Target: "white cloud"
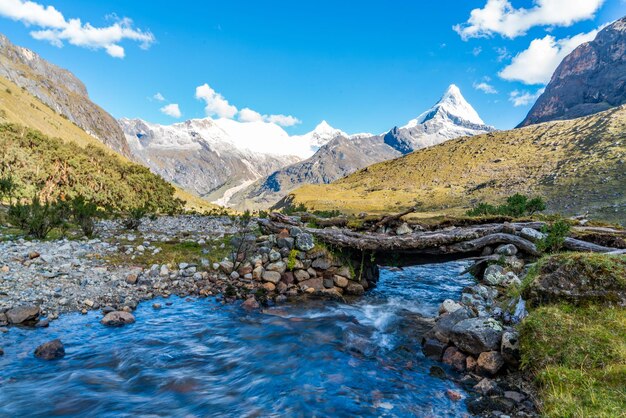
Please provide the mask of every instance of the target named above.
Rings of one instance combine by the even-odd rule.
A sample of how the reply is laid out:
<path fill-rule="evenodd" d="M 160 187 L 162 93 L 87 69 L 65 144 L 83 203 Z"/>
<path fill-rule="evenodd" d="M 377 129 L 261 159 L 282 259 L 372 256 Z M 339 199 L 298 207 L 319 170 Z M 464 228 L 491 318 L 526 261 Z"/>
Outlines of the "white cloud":
<path fill-rule="evenodd" d="M 236 107 L 232 105 L 220 94 L 216 92 L 206 83 L 205 84 L 197 87 L 195 97 L 205 102 L 205 113 L 209 116 L 216 116 L 219 118 L 225 118 L 230 119 L 234 118 L 238 111 Z"/>
<path fill-rule="evenodd" d="M 533 8 L 515 8 L 509 0 L 488 0 L 483 8 L 478 8 L 471 11 L 469 20 L 463 24 L 456 25 L 452 28 L 465 40 L 478 37 L 487 37 L 498 34 L 508 38 L 514 38 L 524 34 L 531 28 L 535 26 L 571 26 L 573 23 L 594 17 L 595 12 L 602 6 L 605 0 L 533 0 Z"/>
<path fill-rule="evenodd" d="M 583 33 L 567 38 L 557 40 L 551 35 L 547 35 L 543 38 L 533 40 L 527 49 L 521 52 L 514 57 L 509 65 L 499 72 L 499 76 L 505 80 L 514 81 L 520 81 L 528 85 L 539 84 L 545 84 L 549 82 L 552 75 L 562 60 L 578 46 L 583 43 L 593 40 L 600 29 L 596 29 L 588 33 Z"/>
<path fill-rule="evenodd" d="M 263 115 L 253 110 L 248 108 L 244 108 L 239 111 L 238 118 L 241 122 L 255 122 L 262 121 L 264 120 Z"/>
<path fill-rule="evenodd" d="M 157 92 L 152 98 L 157 101 L 162 102 L 164 102 L 166 100 L 164 96 L 159 92 Z"/>
<path fill-rule="evenodd" d="M 509 94 L 509 101 L 511 101 L 515 107 L 526 106 L 530 104 L 535 102 L 538 97 L 544 92 L 545 88 L 541 88 L 534 93 L 531 93 L 527 91 L 521 91 L 515 90 Z"/>
<path fill-rule="evenodd" d="M 267 115 L 264 117 L 268 122 L 273 123 L 286 127 L 293 126 L 297 124 L 301 123 L 301 121 L 295 117 L 288 115 L 276 114 L 278 115 Z"/>
<path fill-rule="evenodd" d="M 481 91 L 487 94 L 497 94 L 498 92 L 493 86 L 486 82 L 482 82 L 478 83 L 474 82 L 473 87 L 477 90 Z"/>
<path fill-rule="evenodd" d="M 139 42 L 141 48 L 146 49 L 155 41 L 154 34 L 133 28 L 133 21 L 127 18 L 117 19 L 112 25 L 105 27 L 95 27 L 88 23 L 82 23 L 80 19 L 66 19 L 63 14 L 51 6 L 44 6 L 33 1 L 17 0 L 1 0 L 0 5 L 0 16 L 21 22 L 27 26 L 32 26 L 38 28 L 30 33 L 33 38 L 50 42 L 53 45 L 61 47 L 65 41 L 76 46 L 94 49 L 104 49 L 111 57 L 120 58 L 125 57 L 125 49 L 118 44 L 125 40 Z"/>
<path fill-rule="evenodd" d="M 472 54 L 475 56 L 479 56 L 481 54 L 482 50 L 482 48 L 480 47 L 475 47 L 474 49 L 473 47 Z"/>
<path fill-rule="evenodd" d="M 219 118 L 232 119 L 236 118 L 241 122 L 267 122 L 286 127 L 301 123 L 299 119 L 290 115 L 276 114 L 268 115 L 264 115 L 256 111 L 249 108 L 245 108 L 238 110 L 236 106 L 232 105 L 219 93 L 218 93 L 207 84 L 197 86 L 195 98 L 205 101 L 205 113 L 209 116 L 215 116 Z"/>
<path fill-rule="evenodd" d="M 169 104 L 161 108 L 160 110 L 163 114 L 179 119 L 182 115 L 178 104 Z"/>

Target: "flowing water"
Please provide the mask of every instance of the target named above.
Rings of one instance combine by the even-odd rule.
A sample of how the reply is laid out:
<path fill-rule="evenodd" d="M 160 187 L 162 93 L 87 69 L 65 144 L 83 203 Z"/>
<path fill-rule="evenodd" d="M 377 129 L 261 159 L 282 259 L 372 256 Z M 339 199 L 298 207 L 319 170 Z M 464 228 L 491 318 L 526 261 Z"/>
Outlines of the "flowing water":
<path fill-rule="evenodd" d="M 441 301 L 458 298 L 462 288 L 472 282 L 471 277 L 458 275 L 466 265 L 462 262 L 417 266 L 398 271 L 383 268 L 377 288 L 351 304 L 321 302 L 271 308 L 264 311 L 247 313 L 237 305 L 223 305 L 214 299 L 160 299 L 163 309 L 154 310 L 151 302 L 142 303 L 135 313 L 137 323 L 121 328 L 108 328 L 99 324 L 100 313 L 63 315 L 46 329 L 12 328 L 9 333 L 0 336 L 0 345 L 6 353 L 0 360 L 0 416 L 232 416 L 237 417 L 296 416 L 338 417 L 347 416 L 459 416 L 467 412 L 463 402 L 452 402 L 446 395 L 447 388 L 462 392 L 453 382 L 430 376 L 429 369 L 435 363 L 422 356 L 417 324 L 419 315 L 434 316 Z M 47 362 L 34 358 L 33 351 L 39 344 L 59 337 L 65 345 L 67 355 L 61 360 Z"/>

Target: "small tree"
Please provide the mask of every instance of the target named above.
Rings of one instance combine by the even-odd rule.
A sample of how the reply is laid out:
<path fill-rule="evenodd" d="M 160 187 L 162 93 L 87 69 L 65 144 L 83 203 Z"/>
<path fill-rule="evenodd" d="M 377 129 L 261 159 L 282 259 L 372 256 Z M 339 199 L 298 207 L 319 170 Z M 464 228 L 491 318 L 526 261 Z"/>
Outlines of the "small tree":
<path fill-rule="evenodd" d="M 17 185 L 11 175 L 0 177 L 0 203 L 5 198 L 9 199 L 9 204 L 12 204 L 13 195 L 17 187 Z"/>
<path fill-rule="evenodd" d="M 545 226 L 541 229 L 545 236 L 537 244 L 538 250 L 542 252 L 553 253 L 557 252 L 561 250 L 566 239 L 569 234 L 571 227 L 567 221 L 563 219 L 558 219 L 549 226 Z"/>
<path fill-rule="evenodd" d="M 246 210 L 241 216 L 232 216 L 231 219 L 235 227 L 236 231 L 232 238 L 231 242 L 233 246 L 233 251 L 231 255 L 231 260 L 233 264 L 233 271 L 238 270 L 242 263 L 245 261 L 249 254 L 254 248 L 255 239 L 249 239 L 252 232 L 251 221 L 252 218 L 249 210 Z"/>
<path fill-rule="evenodd" d="M 144 205 L 143 207 L 138 207 L 130 209 L 127 214 L 126 218 L 122 220 L 122 223 L 125 228 L 129 230 L 137 230 L 141 224 L 143 218 L 148 212 L 147 206 Z"/>
<path fill-rule="evenodd" d="M 86 237 L 92 238 L 95 230 L 95 219 L 101 215 L 96 204 L 91 201 L 87 201 L 84 197 L 80 195 L 71 200 L 71 211 L 74 222 L 80 227 Z"/>
<path fill-rule="evenodd" d="M 59 203 L 52 203 L 48 202 L 42 203 L 38 197 L 34 197 L 31 204 L 22 204 L 18 203 L 10 206 L 8 214 L 11 222 L 27 232 L 27 234 L 38 239 L 45 239 L 52 229 L 62 226 L 67 220 L 64 215 L 63 205 Z"/>

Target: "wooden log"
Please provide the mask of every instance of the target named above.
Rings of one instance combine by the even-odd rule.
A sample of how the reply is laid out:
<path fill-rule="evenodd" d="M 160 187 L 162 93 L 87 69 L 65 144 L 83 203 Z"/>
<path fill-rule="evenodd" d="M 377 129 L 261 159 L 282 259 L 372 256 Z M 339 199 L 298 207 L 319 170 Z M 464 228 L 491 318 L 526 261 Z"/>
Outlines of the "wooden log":
<path fill-rule="evenodd" d="M 535 245 L 530 241 L 512 234 L 500 233 L 495 233 L 472 240 L 463 242 L 449 246 L 444 250 L 448 252 L 472 252 L 481 250 L 485 247 L 493 245 L 509 244 L 513 244 L 520 250 L 528 254 L 535 256 L 539 256 L 540 254 Z"/>
<path fill-rule="evenodd" d="M 619 249 L 608 247 L 606 247 L 577 239 L 571 238 L 566 238 L 563 245 L 564 248 L 571 251 L 584 252 L 588 252 L 607 253 L 617 251 L 619 251 Z"/>
<path fill-rule="evenodd" d="M 398 220 L 404 216 L 417 211 L 417 207 L 412 207 L 402 212 L 392 215 L 385 216 L 379 221 L 373 224 L 370 230 L 375 231 L 382 227 L 386 226 L 392 222 Z"/>

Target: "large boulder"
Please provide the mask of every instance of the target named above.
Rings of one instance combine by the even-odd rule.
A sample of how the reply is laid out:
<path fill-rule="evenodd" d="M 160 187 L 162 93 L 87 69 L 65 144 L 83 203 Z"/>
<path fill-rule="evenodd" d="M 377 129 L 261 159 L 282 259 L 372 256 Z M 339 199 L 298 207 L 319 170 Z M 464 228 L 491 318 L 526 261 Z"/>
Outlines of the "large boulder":
<path fill-rule="evenodd" d="M 439 316 L 433 328 L 426 336 L 426 338 L 434 338 L 446 344 L 450 342 L 451 336 L 451 332 L 454 326 L 459 322 L 473 317 L 474 315 L 468 308 L 462 308 L 446 314 Z"/>
<path fill-rule="evenodd" d="M 504 361 L 514 367 L 518 367 L 520 359 L 520 355 L 519 332 L 511 330 L 504 332 L 502 337 L 501 348 L 500 348 Z"/>
<path fill-rule="evenodd" d="M 626 305 L 626 257 L 610 257 L 602 254 L 580 253 L 554 255 L 539 262 L 536 274 L 530 284 L 525 288 L 523 295 L 531 305 L 539 305 L 549 303 L 569 302 L 575 304 L 595 303 L 610 304 L 621 306 Z"/>
<path fill-rule="evenodd" d="M 37 320 L 40 314 L 40 310 L 39 306 L 33 305 L 23 305 L 9 309 L 5 314 L 9 323 L 15 325 L 21 324 L 25 325 L 34 324 Z"/>
<path fill-rule="evenodd" d="M 347 286 L 345 289 L 345 293 L 348 295 L 354 295 L 356 296 L 363 295 L 365 291 L 364 287 L 361 284 L 354 282 L 351 281 Z"/>
<path fill-rule="evenodd" d="M 65 356 L 65 351 L 64 347 L 62 343 L 59 339 L 56 339 L 45 343 L 36 348 L 34 353 L 35 357 L 45 360 L 52 360 L 59 359 Z"/>
<path fill-rule="evenodd" d="M 108 326 L 122 326 L 127 324 L 131 324 L 135 322 L 135 317 L 131 313 L 123 311 L 116 311 L 106 314 L 105 317 L 101 321 L 102 324 Z"/>
<path fill-rule="evenodd" d="M 478 355 L 483 352 L 496 350 L 500 348 L 503 331 L 502 325 L 497 321 L 491 318 L 470 318 L 461 321 L 455 324 L 450 333 L 450 339 L 459 348 L 466 352 L 474 355 Z"/>

